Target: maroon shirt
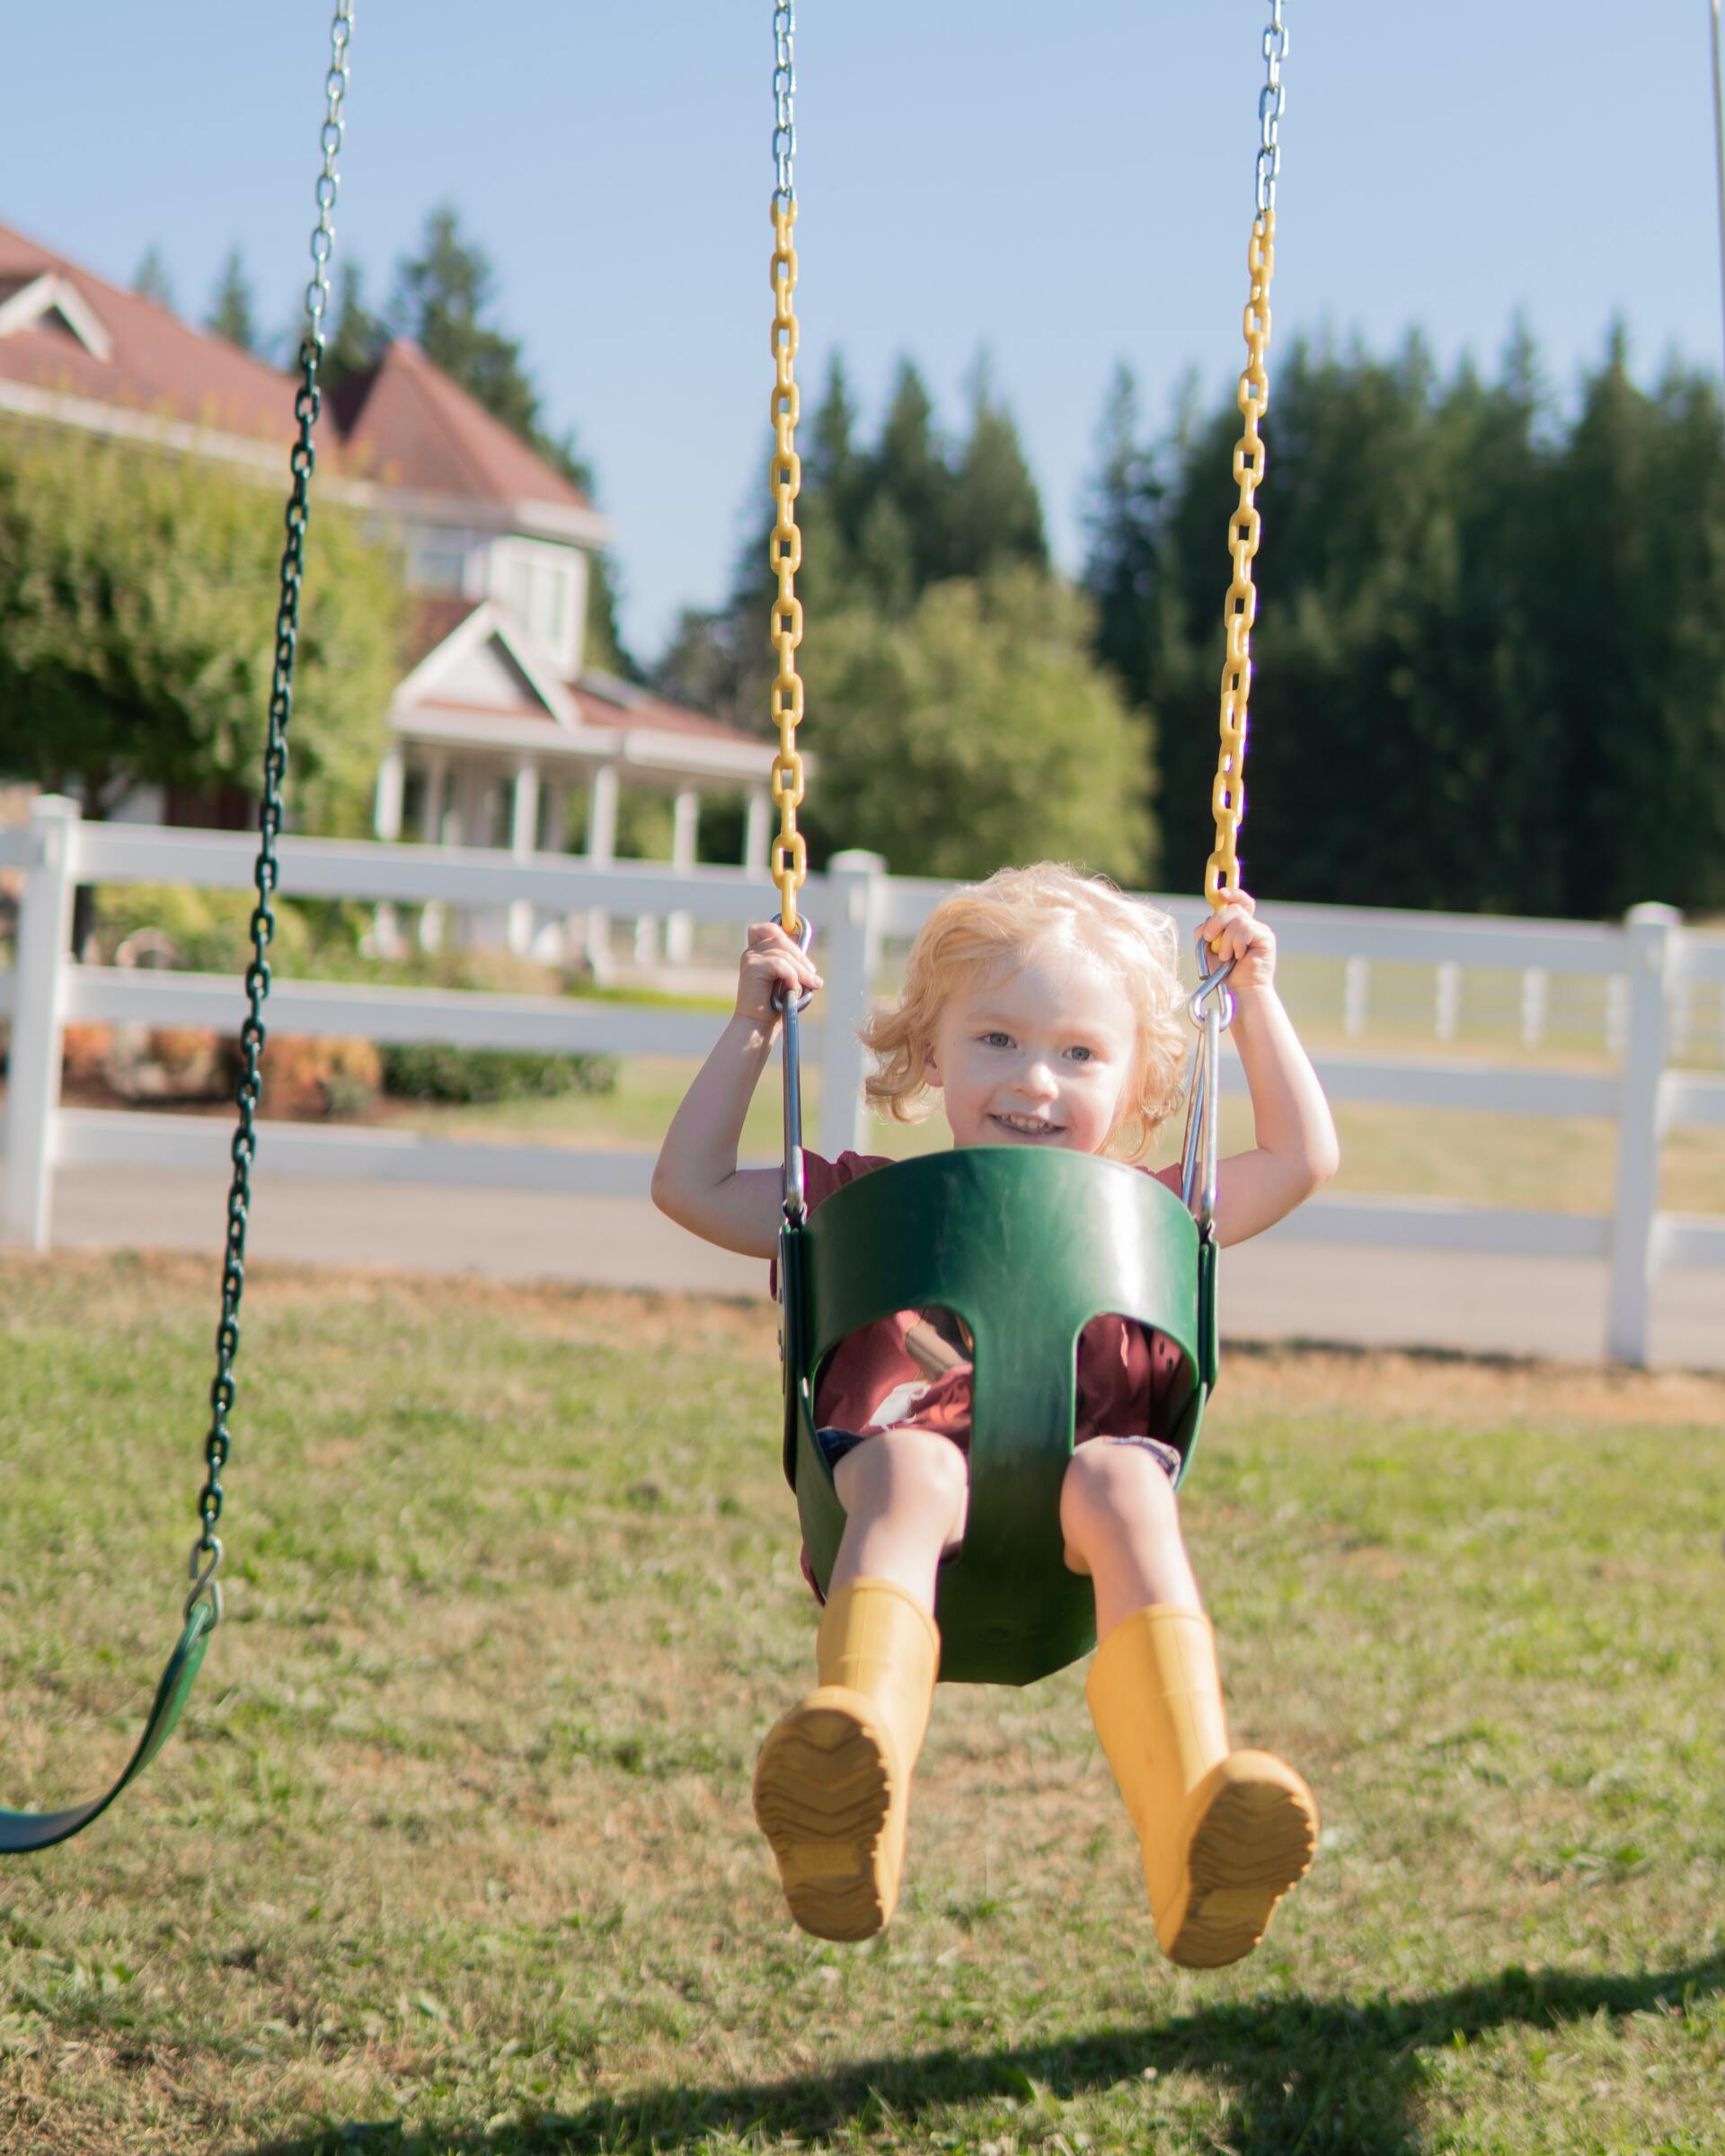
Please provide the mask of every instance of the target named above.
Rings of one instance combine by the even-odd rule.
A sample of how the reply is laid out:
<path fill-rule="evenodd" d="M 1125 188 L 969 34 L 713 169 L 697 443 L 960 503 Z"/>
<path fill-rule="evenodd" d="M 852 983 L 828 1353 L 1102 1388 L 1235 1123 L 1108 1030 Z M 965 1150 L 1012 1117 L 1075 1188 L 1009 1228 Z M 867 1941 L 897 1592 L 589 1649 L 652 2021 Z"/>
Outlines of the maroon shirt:
<path fill-rule="evenodd" d="M 907 1309 L 865 1327 L 839 1343 L 821 1376 L 815 1402 L 817 1426 L 871 1435 L 884 1427 L 909 1426 L 946 1436 L 967 1449 L 971 1424 L 971 1363 L 965 1361 L 933 1378 L 911 1354 L 905 1339 L 923 1313 Z M 1184 1361 L 1178 1346 L 1147 1326 L 1113 1315 L 1102 1315 L 1085 1324 L 1078 1341 L 1076 1443 L 1101 1436 L 1158 1436 L 1165 1434 Z M 835 1163 L 810 1151 L 805 1153 L 807 1203 L 811 1214 L 835 1189 L 891 1163 L 887 1158 L 845 1152 Z"/>

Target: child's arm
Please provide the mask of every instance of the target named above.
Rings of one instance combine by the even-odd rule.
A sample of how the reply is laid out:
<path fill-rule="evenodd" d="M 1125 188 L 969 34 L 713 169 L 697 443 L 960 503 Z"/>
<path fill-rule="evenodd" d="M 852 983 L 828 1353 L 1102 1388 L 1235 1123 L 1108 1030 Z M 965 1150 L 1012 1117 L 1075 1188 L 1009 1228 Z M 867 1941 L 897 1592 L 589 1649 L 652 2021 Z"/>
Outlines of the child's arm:
<path fill-rule="evenodd" d="M 775 985 L 798 994 L 823 985 L 816 968 L 775 923 L 751 926 L 740 968 L 735 1012 L 677 1110 L 664 1140 L 652 1176 L 651 1197 L 660 1211 L 712 1243 L 749 1255 L 769 1258 L 775 1253 L 783 1196 L 781 1170 L 739 1171 L 738 1145 L 748 1109 L 782 1021 L 771 1001 Z"/>
<path fill-rule="evenodd" d="M 1202 933 L 1216 961 L 1236 960 L 1227 985 L 1236 1005 L 1231 1032 L 1246 1076 L 1253 1112 L 1255 1144 L 1252 1151 L 1224 1158 L 1218 1167 L 1215 1226 L 1219 1243 L 1236 1243 L 1264 1230 L 1293 1210 L 1333 1175 L 1340 1162 L 1339 1141 L 1321 1084 L 1274 987 L 1276 946 L 1273 933 L 1255 917 L 1253 901 L 1243 893 L 1204 924 Z"/>

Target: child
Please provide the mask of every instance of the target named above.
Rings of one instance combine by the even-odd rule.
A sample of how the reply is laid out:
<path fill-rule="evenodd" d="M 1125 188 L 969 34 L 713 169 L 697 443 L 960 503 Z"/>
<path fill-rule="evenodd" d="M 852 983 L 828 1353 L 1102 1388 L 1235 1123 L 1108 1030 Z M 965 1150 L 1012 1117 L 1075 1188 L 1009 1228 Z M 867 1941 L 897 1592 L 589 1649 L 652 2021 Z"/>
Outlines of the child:
<path fill-rule="evenodd" d="M 754 1801 L 796 1922 L 821 1937 L 860 1940 L 887 1924 L 898 1899 L 911 1772 L 926 1731 L 940 1648 L 933 1616 L 937 1568 L 965 1531 L 970 1365 L 948 1315 L 905 1311 L 841 1344 L 822 1376 L 817 1409 L 847 1519 L 817 1639 L 818 1688 L 769 1734 L 757 1766 Z M 1159 1941 L 1175 1963 L 1208 1968 L 1240 1958 L 1261 1939 L 1278 1900 L 1308 1869 L 1318 1830 L 1314 1802 L 1298 1773 L 1268 1754 L 1229 1748 L 1211 1633 L 1182 1542 L 1172 1482 L 1178 1455 L 1155 1435 L 1161 1392 L 1180 1359 L 1160 1337 L 1118 1318 L 1097 1318 L 1080 1337 L 1077 1442 L 1059 1499 L 1066 1565 L 1094 1581 L 1098 1641 L 1085 1696 L 1139 1839 Z M 1136 1159 L 1177 1103 L 1189 1029 L 1173 923 L 1098 879 L 1046 862 L 1001 872 L 941 902 L 916 939 L 900 1000 L 862 1029 L 877 1064 L 865 1090 L 877 1108 L 912 1120 L 938 1091 L 956 1144 L 1055 1146 Z M 749 930 L 734 1015 L 671 1122 L 652 1180 L 656 1204 L 717 1245 L 767 1258 L 774 1253 L 783 1188 L 779 1170 L 739 1171 L 738 1137 L 779 1024 L 773 994 L 819 988 L 818 969 L 775 923 Z M 1256 1144 L 1220 1163 L 1214 1224 L 1219 1242 L 1241 1241 L 1287 1214 L 1335 1171 L 1338 1140 L 1319 1082 L 1274 989 L 1275 941 L 1243 893 L 1201 927 L 1216 962 L 1233 959 L 1234 1038 L 1250 1087 Z M 807 1155 L 809 1205 L 885 1161 L 848 1153 L 832 1163 Z"/>

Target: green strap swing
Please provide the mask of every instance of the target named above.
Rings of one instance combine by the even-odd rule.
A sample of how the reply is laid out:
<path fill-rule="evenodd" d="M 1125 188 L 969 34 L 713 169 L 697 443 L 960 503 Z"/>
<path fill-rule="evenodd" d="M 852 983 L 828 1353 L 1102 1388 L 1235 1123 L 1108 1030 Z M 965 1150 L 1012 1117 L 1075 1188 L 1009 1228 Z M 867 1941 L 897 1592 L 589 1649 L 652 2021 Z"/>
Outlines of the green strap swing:
<path fill-rule="evenodd" d="M 804 1195 L 798 998 L 783 998 L 784 1194 L 779 1248 L 784 1386 L 784 1457 L 811 1566 L 824 1595 L 845 1527 L 845 1513 L 817 1436 L 815 1394 L 828 1356 L 850 1332 L 904 1310 L 936 1306 L 956 1312 L 975 1337 L 969 1508 L 963 1547 L 940 1571 L 936 1606 L 942 1681 L 1026 1684 L 1065 1666 L 1094 1646 L 1092 1589 L 1066 1567 L 1058 1519 L 1061 1485 L 1075 1446 L 1077 1337 L 1090 1319 L 1112 1312 L 1151 1327 L 1180 1348 L 1183 1371 L 1166 1437 L 1189 1466 L 1217 1369 L 1216 1197 L 1221 1035 L 1232 1013 L 1225 966 L 1213 970 L 1200 944 L 1201 980 L 1190 1006 L 1200 1034 L 1193 1054 L 1181 1194 L 1121 1163 L 1062 1152 L 974 1146 L 894 1164 L 836 1190 L 812 1215 Z M 1228 655 L 1222 683 L 1221 747 L 1213 800 L 1217 830 L 1205 893 L 1217 910 L 1239 890 L 1237 857 L 1259 520 L 1252 499 L 1264 465 L 1258 421 L 1263 412 L 1285 31 L 1281 0 L 1270 0 L 1247 314 L 1248 362 L 1239 390 L 1245 432 L 1234 457 L 1241 499 L 1228 535 L 1234 571 L 1227 598 Z M 792 4 L 775 4 L 774 497 L 773 641 L 780 658 L 772 705 L 781 738 L 772 782 L 783 820 L 773 859 L 785 929 L 807 948 L 812 930 L 795 907 L 804 854 L 794 816 L 804 792 L 794 735 L 803 700 L 793 660 L 803 626 L 793 583 L 801 547 L 796 525 L 794 226 Z"/>
<path fill-rule="evenodd" d="M 318 384 L 331 258 L 354 0 L 337 0 L 332 23 L 316 198 L 319 214 L 310 246 L 315 270 L 307 288 L 308 325 L 298 353 L 301 377 L 294 405 L 298 431 L 291 455 L 292 482 L 287 508 L 255 883 L 258 902 L 252 916 L 252 958 L 245 977 L 248 1010 L 240 1035 L 242 1069 L 237 1086 L 238 1126 L 234 1138 L 216 1374 L 210 1392 L 212 1417 L 205 1445 L 206 1478 L 199 1499 L 200 1530 L 191 1550 L 182 1630 L 161 1676 L 143 1733 L 120 1775 L 104 1792 L 83 1803 L 49 1813 L 0 1809 L 0 1855 L 30 1854 L 70 1838 L 99 1816 L 150 1763 L 172 1732 L 188 1701 L 223 1608 L 218 1573 L 224 1548 L 216 1530 L 223 1510 L 222 1472 L 232 1449 L 228 1420 L 236 1395 L 234 1365 L 238 1350 L 261 1063 L 266 1035 L 262 1012 L 271 982 L 268 951 L 274 932 L 272 897 L 279 881 L 276 844 L 280 834 L 311 480 L 314 464 L 313 433 L 322 403 Z"/>

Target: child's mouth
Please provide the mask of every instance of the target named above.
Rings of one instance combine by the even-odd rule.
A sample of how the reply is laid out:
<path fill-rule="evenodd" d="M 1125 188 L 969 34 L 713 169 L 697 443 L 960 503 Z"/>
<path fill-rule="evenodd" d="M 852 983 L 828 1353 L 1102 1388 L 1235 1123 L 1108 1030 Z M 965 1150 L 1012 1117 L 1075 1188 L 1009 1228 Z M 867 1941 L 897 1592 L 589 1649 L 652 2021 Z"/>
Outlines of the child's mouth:
<path fill-rule="evenodd" d="M 1043 1119 L 993 1113 L 989 1118 L 990 1122 L 1010 1136 L 1035 1141 L 1060 1135 L 1064 1131 L 1065 1126 Z"/>

